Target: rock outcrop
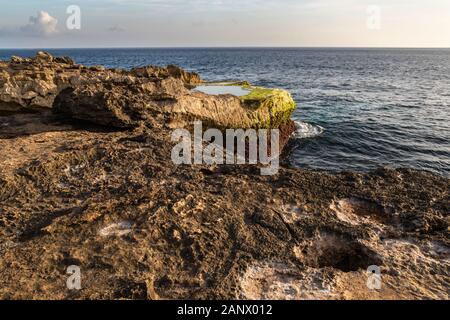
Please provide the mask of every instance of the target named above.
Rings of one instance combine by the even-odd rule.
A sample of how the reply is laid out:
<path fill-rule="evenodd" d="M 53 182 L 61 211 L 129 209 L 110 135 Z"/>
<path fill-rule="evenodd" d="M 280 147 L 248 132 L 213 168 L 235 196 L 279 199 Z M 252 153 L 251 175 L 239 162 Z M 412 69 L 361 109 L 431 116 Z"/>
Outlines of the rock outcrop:
<path fill-rule="evenodd" d="M 8 61 L 0 61 L 0 111 L 12 111 L 45 108 L 51 108 L 58 93 L 69 87 L 75 87 L 85 83 L 95 83 L 114 79 L 120 81 L 132 81 L 136 78 L 147 79 L 154 79 L 173 78 L 178 79 L 188 86 L 202 82 L 197 74 L 187 72 L 175 66 L 169 66 L 165 68 L 149 66 L 128 71 L 116 69 L 109 69 L 99 66 L 89 67 L 78 65 L 69 57 L 55 57 L 45 52 L 38 52 L 34 58 L 22 58 L 14 56 Z"/>
<path fill-rule="evenodd" d="M 168 78 L 140 79 L 131 78 L 111 80 L 93 83 L 87 83 L 65 89 L 56 97 L 53 108 L 53 112 L 65 118 L 87 121 L 106 126 L 120 128 L 130 128 L 142 126 L 153 127 L 163 125 L 170 128 L 192 128 L 193 121 L 198 120 L 202 121 L 204 128 L 217 128 L 221 130 L 231 128 L 280 129 L 280 135 L 279 147 L 282 151 L 295 129 L 295 125 L 290 118 L 296 105 L 287 91 L 257 88 L 253 88 L 248 96 L 238 97 L 231 95 L 212 95 L 188 90 L 181 79 L 169 77 Z"/>
<path fill-rule="evenodd" d="M 136 78 L 129 78 L 118 80 L 110 80 L 93 83 L 87 83 L 65 89 L 56 97 L 53 108 L 53 112 L 65 118 L 82 120 L 105 126 L 120 128 L 128 128 L 137 127 L 141 124 L 152 127 L 156 122 L 162 125 L 166 122 L 162 117 L 165 113 L 169 114 L 178 98 L 185 96 L 188 92 L 181 80 L 169 77 L 165 79 L 143 80 Z"/>
<path fill-rule="evenodd" d="M 229 95 L 210 95 L 190 90 L 202 82 L 198 74 L 188 72 L 171 64 L 165 68 L 150 66 L 135 68 L 130 71 L 78 65 L 68 57 L 54 57 L 44 52 L 40 52 L 33 58 L 12 57 L 10 61 L 0 63 L 0 111 L 10 111 L 37 108 L 52 108 L 54 113 L 66 118 L 88 121 L 100 125 L 121 128 L 131 128 L 143 125 L 150 127 L 157 125 L 165 125 L 171 128 L 185 128 L 191 126 L 194 120 L 201 120 L 208 127 L 223 129 L 232 128 L 281 129 L 282 133 L 281 145 L 284 146 L 295 128 L 290 118 L 295 108 L 295 103 L 289 93 L 283 90 L 258 88 L 245 84 L 251 93 L 244 97 Z"/>
<path fill-rule="evenodd" d="M 163 68 L 154 66 L 150 66 L 135 68 L 132 69 L 130 73 L 138 77 L 154 79 L 165 79 L 170 77 L 182 80 L 186 84 L 194 86 L 203 82 L 199 75 L 193 72 L 188 72 L 181 68 L 177 66 L 173 65 L 169 65 L 165 68 Z"/>
<path fill-rule="evenodd" d="M 164 115 L 168 126 L 175 128 L 188 126 L 193 120 L 200 120 L 209 125 L 216 128 L 277 128 L 290 121 L 290 117 L 295 108 L 295 103 L 287 92 L 280 90 L 273 90 L 256 88 L 253 90 L 266 92 L 252 99 L 252 96 L 240 98 L 232 95 L 209 95 L 204 93 L 191 91 L 185 88 L 181 80 L 170 77 L 164 79 L 156 78 L 152 80 L 135 78 L 117 79 L 93 83 L 85 83 L 62 91 L 57 97 L 54 104 L 54 112 L 71 118 L 95 122 L 99 124 L 117 127 L 136 127 L 139 123 L 148 121 L 158 115 Z"/>

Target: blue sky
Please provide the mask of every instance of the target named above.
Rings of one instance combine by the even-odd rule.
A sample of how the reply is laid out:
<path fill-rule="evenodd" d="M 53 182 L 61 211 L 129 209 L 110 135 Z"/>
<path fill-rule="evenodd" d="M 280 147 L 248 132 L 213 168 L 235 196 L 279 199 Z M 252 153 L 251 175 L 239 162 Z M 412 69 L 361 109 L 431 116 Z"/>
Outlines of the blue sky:
<path fill-rule="evenodd" d="M 117 47 L 229 46 L 291 46 L 352 47 L 450 47 L 450 0 L 246 0 L 72 0 L 30 0 L 12 1 L 2 0 L 0 16 L 0 48 L 38 47 Z M 69 30 L 65 24 L 69 16 L 66 12 L 68 5 L 78 5 L 81 10 L 81 30 Z"/>

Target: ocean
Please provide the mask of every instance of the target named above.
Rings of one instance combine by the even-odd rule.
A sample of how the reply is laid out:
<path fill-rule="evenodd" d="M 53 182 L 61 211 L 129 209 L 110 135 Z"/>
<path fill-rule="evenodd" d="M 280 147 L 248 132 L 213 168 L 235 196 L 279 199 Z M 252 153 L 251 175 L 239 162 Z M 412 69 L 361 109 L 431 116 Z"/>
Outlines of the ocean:
<path fill-rule="evenodd" d="M 291 92 L 298 105 L 293 117 L 298 126 L 289 155 L 289 163 L 295 167 L 321 169 L 333 171 L 351 170 L 356 171 L 366 171 L 382 167 L 404 167 L 428 170 L 450 178 L 450 49 L 342 49 L 276 48 L 195 48 L 190 49 L 172 48 L 127 48 L 123 49 L 46 49 L 54 55 L 68 55 L 79 64 L 126 68 L 150 64 L 159 65 L 176 64 L 188 70 L 199 72 L 203 79 L 212 81 L 237 79 L 250 81 L 253 85 L 282 88 Z M 9 59 L 10 55 L 31 56 L 38 50 L 6 49 L 0 51 L 0 60 Z"/>

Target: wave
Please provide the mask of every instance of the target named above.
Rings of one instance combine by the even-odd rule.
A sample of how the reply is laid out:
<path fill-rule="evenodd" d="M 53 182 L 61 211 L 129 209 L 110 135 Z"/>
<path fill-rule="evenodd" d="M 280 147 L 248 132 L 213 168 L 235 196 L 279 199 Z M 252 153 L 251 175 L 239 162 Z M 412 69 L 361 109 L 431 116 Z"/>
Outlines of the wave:
<path fill-rule="evenodd" d="M 314 125 L 307 123 L 299 121 L 295 121 L 296 126 L 296 130 L 294 134 L 294 137 L 301 139 L 311 138 L 313 137 L 320 136 L 325 130 L 324 128 L 318 125 Z"/>

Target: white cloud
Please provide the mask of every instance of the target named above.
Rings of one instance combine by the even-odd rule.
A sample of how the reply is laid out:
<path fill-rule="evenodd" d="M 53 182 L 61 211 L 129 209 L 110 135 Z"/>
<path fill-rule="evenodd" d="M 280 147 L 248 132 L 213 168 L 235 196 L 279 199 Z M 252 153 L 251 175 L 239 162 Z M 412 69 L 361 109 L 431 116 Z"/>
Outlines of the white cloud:
<path fill-rule="evenodd" d="M 20 30 L 24 33 L 28 35 L 39 36 L 49 36 L 54 34 L 58 32 L 57 27 L 58 20 L 50 15 L 47 11 L 39 11 L 36 17 L 32 16 L 29 19 L 29 24 L 21 27 Z"/>

